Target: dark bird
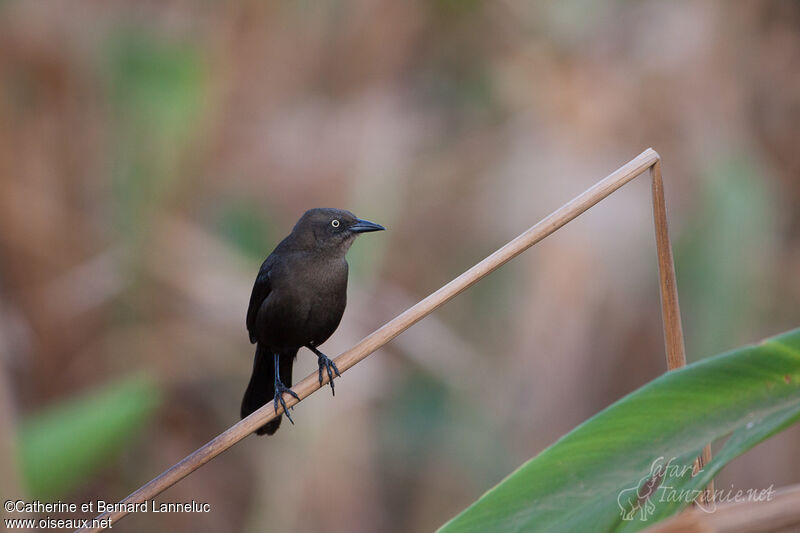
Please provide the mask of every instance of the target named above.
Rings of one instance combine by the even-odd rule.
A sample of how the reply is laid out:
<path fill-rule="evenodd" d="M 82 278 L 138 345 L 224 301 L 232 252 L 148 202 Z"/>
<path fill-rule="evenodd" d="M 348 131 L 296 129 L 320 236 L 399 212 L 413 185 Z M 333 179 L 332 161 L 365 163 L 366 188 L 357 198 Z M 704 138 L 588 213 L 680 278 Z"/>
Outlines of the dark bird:
<path fill-rule="evenodd" d="M 279 402 L 292 424 L 282 393 L 298 397 L 290 388 L 293 362 L 300 348 L 304 346 L 318 356 L 320 385 L 326 371 L 334 395 L 333 373 L 340 375 L 335 363 L 316 348 L 331 336 L 338 326 L 345 310 L 348 267 L 345 255 L 359 233 L 385 230 L 382 226 L 356 217 L 349 211 L 327 208 L 317 208 L 306 211 L 295 225 L 290 235 L 283 239 L 262 264 L 252 291 L 246 321 L 251 343 L 256 343 L 253 371 L 242 402 L 240 417 L 244 418 L 272 400 L 277 411 Z M 280 416 L 256 430 L 259 435 L 275 433 L 282 421 Z"/>

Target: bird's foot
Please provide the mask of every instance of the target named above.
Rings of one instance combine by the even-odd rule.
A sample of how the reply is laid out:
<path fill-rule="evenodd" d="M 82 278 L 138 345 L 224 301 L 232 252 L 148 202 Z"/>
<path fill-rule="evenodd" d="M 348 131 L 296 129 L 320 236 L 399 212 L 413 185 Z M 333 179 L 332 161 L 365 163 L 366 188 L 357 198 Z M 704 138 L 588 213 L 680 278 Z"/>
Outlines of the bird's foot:
<path fill-rule="evenodd" d="M 298 395 L 290 388 L 285 386 L 282 382 L 276 380 L 275 387 L 275 392 L 273 402 L 275 411 L 278 411 L 278 405 L 280 404 L 289 421 L 294 424 L 284 399 L 283 397 L 283 393 L 287 393 L 299 401 L 300 399 Z"/>
<path fill-rule="evenodd" d="M 340 373 L 334 361 L 329 358 L 324 354 L 312 346 L 308 346 L 318 357 L 319 372 L 318 372 L 320 387 L 323 383 L 323 370 L 325 370 L 327 374 L 333 395 L 335 396 L 335 390 L 333 378 L 334 372 L 337 377 L 341 377 Z"/>

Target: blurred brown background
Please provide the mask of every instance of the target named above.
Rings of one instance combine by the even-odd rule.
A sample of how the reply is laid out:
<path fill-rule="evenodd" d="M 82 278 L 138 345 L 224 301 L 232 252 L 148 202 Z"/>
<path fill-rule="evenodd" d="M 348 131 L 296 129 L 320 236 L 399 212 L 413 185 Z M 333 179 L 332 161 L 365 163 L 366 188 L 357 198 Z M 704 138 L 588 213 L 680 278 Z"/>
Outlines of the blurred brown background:
<path fill-rule="evenodd" d="M 360 240 L 351 250 L 350 304 L 339 330 L 322 349 L 333 357 L 649 146 L 662 155 L 688 355 L 693 361 L 800 325 L 800 67 L 800 4 L 793 2 L 527 2 L 466 0 L 310 2 L 211 1 L 62 2 L 0 1 L 0 359 L 4 497 L 47 495 L 67 501 L 118 500 L 235 422 L 254 354 L 243 321 L 257 266 L 306 208 L 341 206 L 390 229 Z M 343 377 L 334 400 L 326 390 L 304 402 L 274 438 L 249 438 L 161 496 L 160 501 L 208 501 L 212 514 L 135 515 L 114 526 L 114 531 L 431 531 L 572 427 L 665 370 L 648 182 L 641 178 L 390 343 Z M 153 405 L 98 462 L 48 492 L 38 492 L 18 448 L 54 431 L 31 428 L 41 413 L 132 375 L 145 375 Z M 719 487 L 762 488 L 800 482 L 797 427 L 758 447 L 726 468 L 717 481 Z M 315 357 L 301 351 L 296 377 L 315 371 Z M 78 448 L 95 438 L 87 429 Z"/>

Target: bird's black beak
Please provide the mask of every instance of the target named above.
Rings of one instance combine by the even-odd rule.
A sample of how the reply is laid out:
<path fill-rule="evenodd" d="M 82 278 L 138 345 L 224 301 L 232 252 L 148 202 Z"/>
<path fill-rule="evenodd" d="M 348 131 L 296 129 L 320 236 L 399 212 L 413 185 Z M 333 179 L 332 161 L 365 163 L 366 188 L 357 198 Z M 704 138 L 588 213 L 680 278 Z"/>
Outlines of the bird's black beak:
<path fill-rule="evenodd" d="M 361 219 L 357 219 L 355 223 L 350 227 L 350 231 L 354 233 L 360 233 L 378 231 L 385 230 L 384 226 L 365 220 Z"/>

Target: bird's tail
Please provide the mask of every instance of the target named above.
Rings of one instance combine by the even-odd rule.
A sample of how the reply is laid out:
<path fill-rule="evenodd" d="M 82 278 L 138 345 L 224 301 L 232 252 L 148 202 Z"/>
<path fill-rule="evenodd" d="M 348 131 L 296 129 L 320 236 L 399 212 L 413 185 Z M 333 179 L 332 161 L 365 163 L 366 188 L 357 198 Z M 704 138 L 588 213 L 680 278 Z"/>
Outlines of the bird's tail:
<path fill-rule="evenodd" d="M 256 349 L 252 374 L 243 398 L 241 408 L 241 418 L 244 418 L 268 403 L 273 401 L 275 390 L 274 360 L 273 354 L 268 351 L 259 343 Z M 292 382 L 292 367 L 295 354 L 281 354 L 279 361 L 281 382 L 290 387 Z M 281 424 L 282 414 L 255 431 L 259 435 L 271 435 L 275 433 Z"/>

